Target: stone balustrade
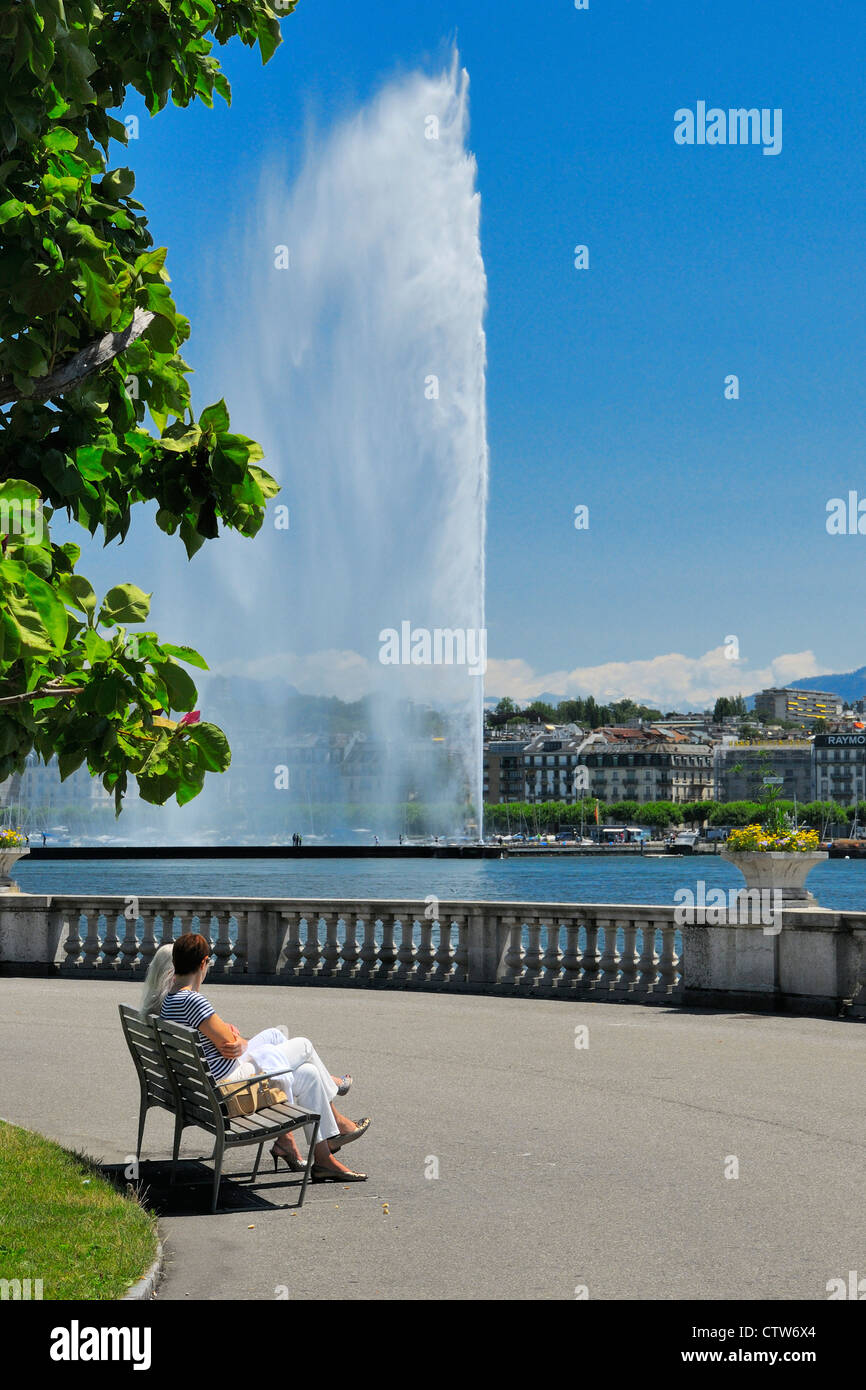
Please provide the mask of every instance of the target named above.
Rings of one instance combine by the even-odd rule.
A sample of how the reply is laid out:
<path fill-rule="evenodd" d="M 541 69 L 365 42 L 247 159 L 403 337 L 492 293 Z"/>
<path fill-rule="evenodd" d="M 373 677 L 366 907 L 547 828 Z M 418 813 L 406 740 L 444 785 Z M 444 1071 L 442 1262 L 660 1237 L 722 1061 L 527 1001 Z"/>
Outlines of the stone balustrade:
<path fill-rule="evenodd" d="M 157 948 L 189 930 L 200 931 L 213 943 L 215 957 L 208 977 L 215 982 L 324 984 L 496 992 L 553 996 L 584 996 L 666 1002 L 678 997 L 681 985 L 672 907 L 449 901 L 434 905 L 418 901 L 75 896 L 71 897 L 6 896 L 0 903 L 0 971 L 7 974 L 43 967 L 67 977 L 142 977 Z"/>
<path fill-rule="evenodd" d="M 673 906 L 461 901 L 421 902 L 400 900 L 68 896 L 0 895 L 0 975 L 55 974 L 65 977 L 141 979 L 158 947 L 193 929 L 211 940 L 215 956 L 209 977 L 213 982 L 374 987 L 733 1008 L 776 1009 L 866 1019 L 866 913 L 786 909 L 774 930 L 737 921 L 677 926 Z"/>

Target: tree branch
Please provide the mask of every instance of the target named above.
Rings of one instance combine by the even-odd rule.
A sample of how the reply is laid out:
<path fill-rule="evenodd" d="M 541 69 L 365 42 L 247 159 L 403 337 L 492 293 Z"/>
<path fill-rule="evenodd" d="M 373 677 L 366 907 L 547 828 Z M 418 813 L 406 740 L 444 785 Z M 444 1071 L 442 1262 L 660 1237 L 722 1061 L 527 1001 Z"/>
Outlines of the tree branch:
<path fill-rule="evenodd" d="M 63 394 L 76 388 L 89 376 L 109 363 L 142 335 L 156 315 L 151 311 L 136 307 L 130 325 L 120 333 L 109 333 L 80 351 L 63 366 L 49 376 L 33 379 L 32 390 L 21 392 L 8 377 L 0 380 L 0 406 L 26 399 L 44 401 Z"/>
<path fill-rule="evenodd" d="M 84 687 L 65 686 L 61 679 L 55 682 L 51 682 L 39 689 L 33 691 L 12 696 L 0 697 L 0 706 L 23 703 L 43 698 L 59 696 L 74 695 L 82 692 Z"/>

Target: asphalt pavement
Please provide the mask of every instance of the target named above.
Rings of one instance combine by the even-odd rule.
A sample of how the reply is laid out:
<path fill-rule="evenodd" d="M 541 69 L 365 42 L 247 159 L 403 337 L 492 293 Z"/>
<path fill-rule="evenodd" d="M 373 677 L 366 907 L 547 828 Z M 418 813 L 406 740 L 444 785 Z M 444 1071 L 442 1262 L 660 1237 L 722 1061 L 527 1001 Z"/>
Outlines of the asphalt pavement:
<path fill-rule="evenodd" d="M 827 1299 L 827 1281 L 866 1269 L 866 1206 L 862 1198 L 866 1129 L 862 1100 L 866 1028 L 853 1022 L 638 1006 L 330 988 L 207 985 L 208 998 L 245 1035 L 274 1024 L 311 1038 L 333 1073 L 353 1072 L 355 1085 L 341 1106 L 350 1117 L 372 1116 L 369 1134 L 345 1150 L 346 1162 L 369 1173 L 368 1183 L 312 1186 L 300 1212 L 296 1176 L 273 1173 L 267 1154 L 255 1189 L 246 1184 L 253 1149 L 228 1156 L 219 1213 L 210 1216 L 210 1145 L 203 1131 L 186 1131 L 182 1183 L 173 1191 L 167 1181 L 173 1120 L 156 1109 L 147 1118 L 140 1176 L 159 1212 L 168 1265 L 159 1299 L 593 1299 Z M 23 979 L 0 980 L 0 1115 L 116 1166 L 132 1162 L 138 1114 L 138 1082 L 120 1031 L 117 1004 L 137 1001 L 138 987 L 118 981 Z"/>

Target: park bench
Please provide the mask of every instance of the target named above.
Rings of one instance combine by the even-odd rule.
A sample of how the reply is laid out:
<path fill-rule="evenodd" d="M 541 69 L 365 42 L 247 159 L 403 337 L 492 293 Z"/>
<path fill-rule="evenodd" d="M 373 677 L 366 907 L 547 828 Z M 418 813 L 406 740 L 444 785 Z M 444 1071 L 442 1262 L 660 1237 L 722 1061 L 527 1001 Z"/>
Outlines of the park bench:
<path fill-rule="evenodd" d="M 178 1110 L 178 1098 L 176 1086 L 166 1065 L 155 1032 L 152 1019 L 144 1020 L 136 1009 L 122 1004 L 119 1008 L 122 1029 L 137 1072 L 141 1090 L 138 1134 L 136 1149 L 136 1160 L 140 1157 L 143 1135 L 147 1113 L 150 1108 L 156 1106 L 176 1115 Z"/>
<path fill-rule="evenodd" d="M 198 1032 L 185 1026 L 153 1018 L 144 1022 L 134 1009 L 121 1005 L 120 1010 L 124 1033 L 135 1063 L 141 1087 L 141 1097 L 137 1157 L 140 1151 L 147 1110 L 156 1104 L 176 1115 L 172 1161 L 172 1183 L 176 1172 L 182 1129 L 195 1125 L 213 1135 L 214 1184 L 211 1211 L 216 1211 L 225 1150 L 255 1144 L 258 1148 L 250 1181 L 255 1183 L 264 1143 L 309 1123 L 314 1129 L 297 1205 L 302 1207 L 311 1170 L 319 1117 L 284 1101 L 246 1116 L 229 1117 L 225 1099 L 213 1081 L 208 1070 Z M 280 1074 L 257 1074 L 244 1082 L 243 1089 Z"/>

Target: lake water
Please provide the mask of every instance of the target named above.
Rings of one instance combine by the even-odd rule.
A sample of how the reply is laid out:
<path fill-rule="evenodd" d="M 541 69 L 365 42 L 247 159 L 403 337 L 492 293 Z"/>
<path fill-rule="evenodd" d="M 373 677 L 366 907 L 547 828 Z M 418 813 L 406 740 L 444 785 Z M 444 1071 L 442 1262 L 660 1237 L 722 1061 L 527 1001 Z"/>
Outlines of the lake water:
<path fill-rule="evenodd" d="M 718 856 L 608 859 L 602 856 L 563 859 L 447 860 L 337 859 L 276 861 L 266 860 L 74 861 L 18 862 L 12 875 L 25 893 L 78 894 L 397 899 L 423 900 L 431 894 L 442 900 L 505 900 L 575 903 L 621 903 L 672 904 L 676 890 L 703 881 L 707 888 L 738 889 L 745 884 L 739 871 Z M 832 860 L 815 866 L 806 883 L 823 908 L 866 910 L 866 860 Z"/>

